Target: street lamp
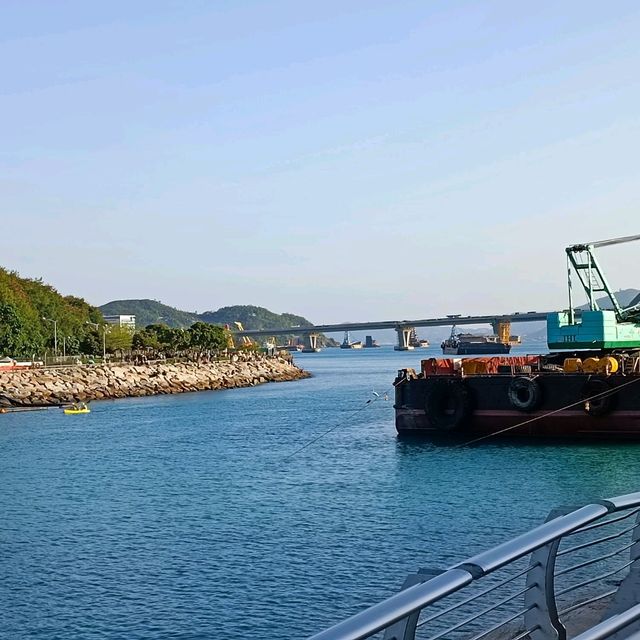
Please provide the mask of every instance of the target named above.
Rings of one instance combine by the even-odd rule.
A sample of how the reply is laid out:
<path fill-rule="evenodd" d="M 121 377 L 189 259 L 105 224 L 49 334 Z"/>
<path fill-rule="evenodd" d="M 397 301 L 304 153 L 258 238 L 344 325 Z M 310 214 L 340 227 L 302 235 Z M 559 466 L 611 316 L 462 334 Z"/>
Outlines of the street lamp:
<path fill-rule="evenodd" d="M 42 319 L 43 320 L 48 322 L 52 322 L 54 326 L 54 352 L 57 358 L 58 353 L 57 350 L 57 321 L 52 319 L 47 318 L 43 316 Z"/>
<path fill-rule="evenodd" d="M 106 325 L 104 325 L 103 328 L 103 362 L 107 361 L 106 360 Z M 95 323 L 88 321 L 85 323 L 93 326 L 97 329 L 101 326 L 97 323 Z"/>

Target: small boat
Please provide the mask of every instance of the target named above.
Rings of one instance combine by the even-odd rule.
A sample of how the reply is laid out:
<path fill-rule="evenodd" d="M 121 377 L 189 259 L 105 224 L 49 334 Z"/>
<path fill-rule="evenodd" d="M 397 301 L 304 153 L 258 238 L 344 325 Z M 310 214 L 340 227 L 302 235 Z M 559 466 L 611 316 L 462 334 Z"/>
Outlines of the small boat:
<path fill-rule="evenodd" d="M 72 405 L 68 407 L 64 408 L 64 414 L 70 415 L 81 414 L 85 414 L 90 413 L 90 409 L 86 404 L 82 403 L 81 405 Z"/>
<path fill-rule="evenodd" d="M 345 331 L 344 338 L 343 342 L 339 345 L 341 349 L 362 349 L 364 344 L 360 341 L 355 341 L 353 342 L 350 340 L 349 331 Z"/>
<path fill-rule="evenodd" d="M 429 340 L 418 338 L 415 328 L 412 328 L 410 333 L 409 340 L 409 345 L 415 348 L 426 348 L 430 346 Z"/>

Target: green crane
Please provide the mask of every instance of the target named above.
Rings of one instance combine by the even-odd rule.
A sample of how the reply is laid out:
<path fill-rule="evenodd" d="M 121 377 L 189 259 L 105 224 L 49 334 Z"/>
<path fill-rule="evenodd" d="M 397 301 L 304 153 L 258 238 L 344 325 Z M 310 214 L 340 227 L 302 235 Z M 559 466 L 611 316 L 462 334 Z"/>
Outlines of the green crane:
<path fill-rule="evenodd" d="M 569 301 L 569 308 L 567 312 L 549 314 L 547 321 L 548 344 L 550 348 L 571 349 L 593 349 L 640 348 L 640 295 L 636 296 L 627 307 L 622 306 L 610 286 L 595 253 L 596 248 L 632 242 L 640 240 L 640 234 L 589 243 L 572 245 L 566 248 Z M 581 311 L 578 318 L 573 303 L 572 272 L 576 274 L 588 298 L 589 309 Z M 612 310 L 601 310 L 596 298 L 597 294 L 604 294 L 610 300 Z"/>

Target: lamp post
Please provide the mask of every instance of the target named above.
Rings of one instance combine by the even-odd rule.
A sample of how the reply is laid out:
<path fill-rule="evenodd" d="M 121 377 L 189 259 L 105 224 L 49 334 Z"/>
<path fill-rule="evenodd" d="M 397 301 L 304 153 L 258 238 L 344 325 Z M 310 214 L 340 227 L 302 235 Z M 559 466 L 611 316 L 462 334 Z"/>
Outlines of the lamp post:
<path fill-rule="evenodd" d="M 47 318 L 43 316 L 42 320 L 50 322 L 52 322 L 54 326 L 54 351 L 56 358 L 58 354 L 57 349 L 57 321 L 52 319 Z"/>
<path fill-rule="evenodd" d="M 106 325 L 104 325 L 103 328 L 103 364 L 106 360 Z M 97 329 L 101 326 L 97 323 L 95 323 L 88 321 L 85 323 L 93 326 Z"/>

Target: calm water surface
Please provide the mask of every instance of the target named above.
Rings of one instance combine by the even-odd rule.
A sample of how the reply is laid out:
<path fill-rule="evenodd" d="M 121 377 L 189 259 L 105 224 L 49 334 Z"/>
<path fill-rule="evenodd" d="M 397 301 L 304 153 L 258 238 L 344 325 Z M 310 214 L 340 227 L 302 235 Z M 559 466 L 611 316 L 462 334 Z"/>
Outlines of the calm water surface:
<path fill-rule="evenodd" d="M 89 416 L 65 416 L 58 411 L 0 415 L 0 638 L 300 638 L 397 591 L 406 575 L 420 567 L 444 567 L 540 523 L 550 507 L 639 490 L 638 445 L 527 446 L 491 443 L 466 449 L 397 440 L 393 422 L 392 394 L 384 401 L 398 367 L 419 365 L 419 359 L 432 351 L 399 353 L 385 348 L 363 351 L 334 350 L 297 356 L 297 362 L 314 373 L 313 379 L 246 389 L 95 403 Z M 336 424 L 338 428 L 292 458 L 285 457 Z M 374 390 L 382 397 L 368 404 Z"/>

